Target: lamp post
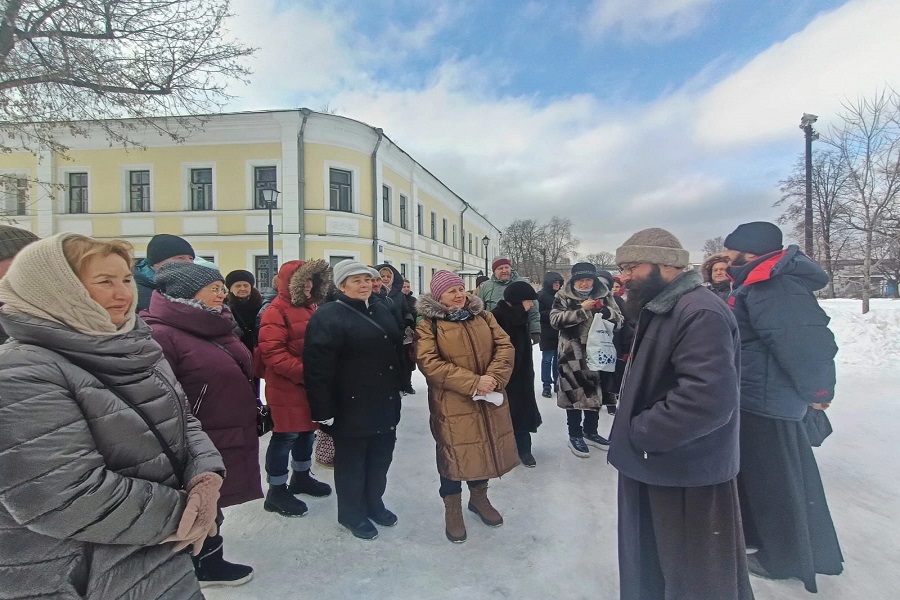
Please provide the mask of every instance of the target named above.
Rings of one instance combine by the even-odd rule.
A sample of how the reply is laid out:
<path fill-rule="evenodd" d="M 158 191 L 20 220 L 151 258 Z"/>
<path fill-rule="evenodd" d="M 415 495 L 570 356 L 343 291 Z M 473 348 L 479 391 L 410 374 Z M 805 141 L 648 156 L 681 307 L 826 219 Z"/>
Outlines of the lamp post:
<path fill-rule="evenodd" d="M 274 242 L 273 219 L 273 209 L 277 207 L 277 198 L 280 192 L 273 188 L 265 188 L 258 191 L 260 195 L 259 208 L 268 208 L 268 271 L 269 287 L 274 289 Z"/>
<path fill-rule="evenodd" d="M 804 252 L 808 257 L 813 257 L 813 218 L 812 195 L 812 141 L 819 139 L 819 134 L 813 129 L 813 125 L 817 120 L 818 116 L 804 112 L 801 119 L 800 128 L 804 131 L 805 141 L 805 175 L 806 179 L 805 190 L 804 231 L 805 237 Z"/>
<path fill-rule="evenodd" d="M 488 247 L 490 243 L 490 238 L 485 235 L 482 239 L 482 243 L 484 248 L 485 262 L 485 276 L 491 277 L 486 274 L 489 272 L 488 253 Z"/>

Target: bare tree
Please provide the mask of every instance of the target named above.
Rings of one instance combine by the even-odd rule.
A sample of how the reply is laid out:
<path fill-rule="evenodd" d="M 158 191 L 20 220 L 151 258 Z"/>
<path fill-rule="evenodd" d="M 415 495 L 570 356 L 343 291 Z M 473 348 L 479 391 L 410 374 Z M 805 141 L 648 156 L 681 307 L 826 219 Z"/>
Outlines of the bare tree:
<path fill-rule="evenodd" d="M 0 151 L 26 150 L 37 154 L 43 147 L 65 154 L 67 149 L 63 141 L 65 135 L 84 136 L 99 130 L 114 145 L 139 146 L 130 133 L 139 127 L 150 128 L 179 142 L 203 122 L 185 117 L 157 120 L 156 117 L 205 113 L 219 110 L 230 97 L 225 88 L 230 79 L 244 79 L 250 73 L 241 60 L 254 51 L 229 39 L 223 25 L 229 14 L 229 0 L 6 0 L 0 14 L 0 119 L 4 138 L 0 143 Z"/>
<path fill-rule="evenodd" d="M 567 218 L 553 217 L 548 224 L 542 227 L 541 235 L 542 239 L 541 249 L 547 255 L 543 267 L 546 272 L 547 264 L 555 265 L 565 258 L 569 258 L 579 246 L 580 240 L 572 234 L 572 221 Z"/>
<path fill-rule="evenodd" d="M 702 249 L 704 254 L 704 260 L 715 254 L 720 253 L 725 250 L 724 243 L 724 239 L 721 235 L 717 237 L 708 239 L 705 241 Z"/>
<path fill-rule="evenodd" d="M 586 255 L 581 259 L 583 262 L 587 262 L 594 265 L 598 269 L 608 270 L 617 268 L 617 265 L 615 261 L 615 254 L 605 251 L 601 251 L 595 252 Z"/>
<path fill-rule="evenodd" d="M 835 262 L 841 258 L 855 232 L 846 225 L 846 208 L 842 201 L 850 191 L 848 167 L 836 150 L 817 151 L 813 156 L 812 181 L 812 199 L 814 219 L 813 237 L 815 254 L 812 258 L 821 264 L 830 278 L 826 294 L 830 299 L 835 297 L 834 277 L 835 273 Z M 806 192 L 805 158 L 802 154 L 797 160 L 789 177 L 778 182 L 782 196 L 773 206 L 785 206 L 785 211 L 779 218 L 779 223 L 792 225 L 797 238 L 802 238 L 804 233 Z"/>
<path fill-rule="evenodd" d="M 523 276 L 533 277 L 539 269 L 539 250 L 543 242 L 542 235 L 542 229 L 534 219 L 519 219 L 511 223 L 503 232 L 501 240 L 501 252 L 509 258 L 519 274 Z"/>
<path fill-rule="evenodd" d="M 896 214 L 900 181 L 900 96 L 892 90 L 884 89 L 871 98 L 862 98 L 854 102 L 844 102 L 840 125 L 830 128 L 826 141 L 835 149 L 847 168 L 847 192 L 842 200 L 846 210 L 841 215 L 848 227 L 860 233 L 863 247 L 863 270 L 862 313 L 868 313 L 871 294 L 871 277 L 877 236 L 884 232 L 888 219 Z"/>

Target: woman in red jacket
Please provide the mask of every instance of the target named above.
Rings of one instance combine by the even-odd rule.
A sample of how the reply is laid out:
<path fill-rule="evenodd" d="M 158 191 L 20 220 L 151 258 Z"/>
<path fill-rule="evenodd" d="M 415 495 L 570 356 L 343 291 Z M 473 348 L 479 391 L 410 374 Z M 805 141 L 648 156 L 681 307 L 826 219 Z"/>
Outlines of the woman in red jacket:
<path fill-rule="evenodd" d="M 323 301 L 330 285 L 331 270 L 324 260 L 306 261 L 290 261 L 282 265 L 277 276 L 278 295 L 263 312 L 258 337 L 258 347 L 264 371 L 266 401 L 273 417 L 274 427 L 266 454 L 265 467 L 269 486 L 264 505 L 265 510 L 290 517 L 304 516 L 308 507 L 295 494 L 323 497 L 331 494 L 331 486 L 313 478 L 310 471 L 313 444 L 318 426 L 311 418 L 304 382 L 303 349 L 307 325 L 318 304 Z M 293 473 L 288 484 L 288 457 Z"/>

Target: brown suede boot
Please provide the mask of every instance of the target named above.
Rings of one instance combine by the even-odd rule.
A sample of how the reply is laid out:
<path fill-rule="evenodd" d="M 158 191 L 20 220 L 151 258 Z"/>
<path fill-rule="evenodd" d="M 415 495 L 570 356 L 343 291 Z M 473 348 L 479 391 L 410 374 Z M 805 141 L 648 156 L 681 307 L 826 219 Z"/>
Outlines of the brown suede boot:
<path fill-rule="evenodd" d="M 445 506 L 445 532 L 448 539 L 454 543 L 462 543 L 467 539 L 467 535 L 462 513 L 461 494 L 454 494 L 443 498 Z"/>
<path fill-rule="evenodd" d="M 503 519 L 499 512 L 492 506 L 487 496 L 488 484 L 485 483 L 476 487 L 470 487 L 470 499 L 468 505 L 468 509 L 478 515 L 485 524 L 494 527 L 500 527 L 503 523 Z"/>

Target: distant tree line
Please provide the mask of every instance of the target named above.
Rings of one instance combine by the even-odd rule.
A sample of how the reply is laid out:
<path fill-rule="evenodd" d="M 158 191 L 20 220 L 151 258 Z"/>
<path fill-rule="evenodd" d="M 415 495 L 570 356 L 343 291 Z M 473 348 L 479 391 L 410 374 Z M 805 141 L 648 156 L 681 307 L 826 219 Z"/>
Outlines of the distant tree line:
<path fill-rule="evenodd" d="M 517 219 L 502 231 L 501 253 L 509 258 L 519 275 L 535 281 L 541 281 L 545 272 L 563 264 L 568 265 L 581 241 L 572 233 L 572 221 L 567 218 L 553 217 L 548 223 L 541 223 L 534 219 Z"/>

